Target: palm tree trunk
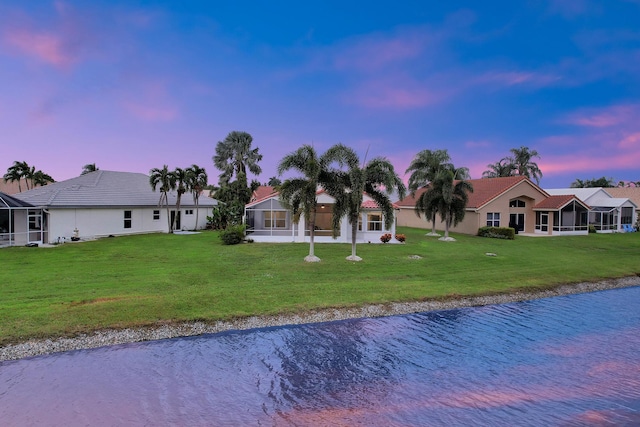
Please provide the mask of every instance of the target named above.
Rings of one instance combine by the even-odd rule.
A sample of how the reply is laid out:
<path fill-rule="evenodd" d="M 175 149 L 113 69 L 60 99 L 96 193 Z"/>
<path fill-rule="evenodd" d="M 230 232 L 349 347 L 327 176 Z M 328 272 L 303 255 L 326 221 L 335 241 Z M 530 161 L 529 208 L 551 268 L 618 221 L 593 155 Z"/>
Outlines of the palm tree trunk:
<path fill-rule="evenodd" d="M 315 256 L 314 251 L 314 245 L 315 229 L 316 211 L 315 207 L 314 207 L 311 212 L 309 225 L 310 229 L 310 240 L 309 257 L 313 257 Z"/>
<path fill-rule="evenodd" d="M 351 238 L 352 242 L 352 258 L 354 258 L 354 260 L 357 255 L 356 254 L 356 245 L 357 235 L 358 219 L 356 218 L 352 223 L 352 234 Z"/>
<path fill-rule="evenodd" d="M 436 213 L 433 213 L 432 216 L 432 229 L 431 233 L 434 234 L 436 233 Z"/>

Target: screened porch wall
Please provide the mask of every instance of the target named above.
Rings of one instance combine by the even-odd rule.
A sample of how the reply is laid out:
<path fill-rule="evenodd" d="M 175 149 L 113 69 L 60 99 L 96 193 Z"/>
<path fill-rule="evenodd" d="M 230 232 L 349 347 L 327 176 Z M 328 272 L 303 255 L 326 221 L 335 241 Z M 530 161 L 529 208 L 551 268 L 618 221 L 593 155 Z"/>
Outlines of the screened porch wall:
<path fill-rule="evenodd" d="M 588 231 L 588 215 L 589 211 L 577 202 L 573 201 L 559 211 L 555 211 L 553 214 L 553 231 L 565 232 L 582 231 Z"/>
<path fill-rule="evenodd" d="M 257 236 L 291 236 L 295 237 L 297 234 L 297 228 L 293 223 L 291 214 L 289 210 L 283 207 L 279 201 L 274 199 L 270 199 L 244 210 L 245 214 L 246 234 Z"/>

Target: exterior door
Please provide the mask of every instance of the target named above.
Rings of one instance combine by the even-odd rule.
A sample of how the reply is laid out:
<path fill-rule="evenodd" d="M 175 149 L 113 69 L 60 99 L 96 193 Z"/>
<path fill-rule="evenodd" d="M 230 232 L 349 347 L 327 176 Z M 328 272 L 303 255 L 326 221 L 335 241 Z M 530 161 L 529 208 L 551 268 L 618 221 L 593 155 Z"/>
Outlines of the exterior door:
<path fill-rule="evenodd" d="M 541 213 L 541 231 L 546 232 L 548 231 L 548 221 L 549 221 L 548 217 L 548 213 Z"/>
<path fill-rule="evenodd" d="M 171 221 L 173 222 L 174 226 L 174 230 L 179 230 L 181 229 L 180 218 L 180 212 L 172 211 L 171 212 Z"/>
<path fill-rule="evenodd" d="M 525 217 L 523 213 L 519 213 L 521 214 L 510 214 L 510 217 L 509 226 L 513 228 L 518 232 L 523 232 L 525 228 Z"/>

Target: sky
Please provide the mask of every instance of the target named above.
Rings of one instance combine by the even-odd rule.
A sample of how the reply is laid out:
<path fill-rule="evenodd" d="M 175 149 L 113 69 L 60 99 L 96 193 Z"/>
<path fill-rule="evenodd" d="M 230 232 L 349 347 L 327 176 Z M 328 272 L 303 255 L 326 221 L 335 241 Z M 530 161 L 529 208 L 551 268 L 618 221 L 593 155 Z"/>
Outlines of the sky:
<path fill-rule="evenodd" d="M 336 143 L 346 143 L 363 158 L 388 157 L 402 178 L 413 157 L 423 149 L 447 149 L 456 167 L 469 167 L 472 178 L 480 178 L 487 166 L 510 154 L 509 149 L 525 146 L 540 153 L 535 160 L 543 174 L 540 184 L 544 188 L 568 187 L 575 179 L 607 178 L 640 181 L 640 0 L 404 1 L 214 1 L 0 0 L 0 172 L 22 160 L 60 181 L 80 175 L 84 164 L 95 163 L 100 169 L 148 173 L 151 168 L 201 166 L 207 169 L 210 183 L 217 184 L 219 172 L 212 163 L 216 144 L 233 130 L 249 132 L 263 157 L 261 183 L 277 175 L 277 163 L 287 154 L 308 143 L 321 153 Z"/>

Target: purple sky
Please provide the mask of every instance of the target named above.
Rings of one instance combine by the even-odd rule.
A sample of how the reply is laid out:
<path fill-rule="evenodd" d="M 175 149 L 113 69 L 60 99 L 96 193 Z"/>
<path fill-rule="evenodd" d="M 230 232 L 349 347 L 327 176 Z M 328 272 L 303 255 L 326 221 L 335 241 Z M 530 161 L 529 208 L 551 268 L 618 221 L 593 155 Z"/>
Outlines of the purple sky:
<path fill-rule="evenodd" d="M 543 187 L 567 187 L 573 180 L 606 177 L 616 180 L 640 180 L 640 0 L 586 0 L 460 1 L 340 2 L 262 1 L 258 2 L 162 1 L 3 1 L 0 5 L 0 171 L 4 173 L 14 160 L 25 161 L 61 181 L 79 175 L 84 164 L 95 163 L 102 169 L 148 173 L 153 167 L 186 167 L 194 163 L 206 168 L 213 184 L 219 175 L 211 160 L 217 142 L 233 130 L 249 131 L 263 156 L 261 182 L 276 174 L 278 160 L 303 144 L 312 144 L 321 152 L 337 142 L 349 145 L 362 156 L 388 156 L 402 176 L 413 156 L 422 149 L 448 149 L 455 165 L 469 167 L 473 178 L 479 178 L 488 165 L 509 154 L 509 148 L 526 146 L 539 152 Z"/>

